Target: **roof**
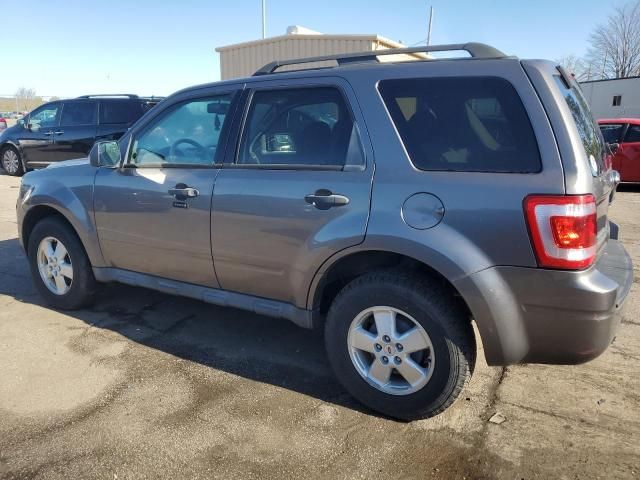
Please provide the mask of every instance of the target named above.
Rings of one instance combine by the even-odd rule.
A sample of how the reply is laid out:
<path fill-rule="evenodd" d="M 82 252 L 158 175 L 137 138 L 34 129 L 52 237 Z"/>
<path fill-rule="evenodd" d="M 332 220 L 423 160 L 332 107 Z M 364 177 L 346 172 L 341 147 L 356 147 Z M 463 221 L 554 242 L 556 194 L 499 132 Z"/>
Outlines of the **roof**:
<path fill-rule="evenodd" d="M 636 125 L 640 125 L 640 118 L 615 118 L 613 119 L 599 119 L 596 121 L 600 124 L 619 123 L 628 123 Z"/>
<path fill-rule="evenodd" d="M 383 47 L 390 48 L 404 48 L 406 45 L 375 34 L 285 34 L 278 36 L 244 42 L 218 47 L 214 50 L 217 52 L 222 52 L 230 50 L 283 41 L 296 39 L 297 40 L 366 40 L 376 42 Z"/>
<path fill-rule="evenodd" d="M 429 60 L 425 59 L 412 61 L 381 63 L 369 63 L 342 65 L 326 68 L 285 71 L 275 74 L 280 79 L 286 79 L 307 78 L 311 75 L 318 76 L 333 76 L 342 74 L 345 72 L 351 72 L 365 70 L 374 71 L 391 67 L 400 68 L 411 68 L 417 64 L 423 65 L 442 61 L 453 62 L 463 62 L 474 61 L 474 58 L 452 58 L 448 59 Z M 181 89 L 170 96 L 197 90 L 217 86 L 250 84 L 254 82 L 258 82 L 265 79 L 265 76 L 250 76 L 217 81 L 194 85 Z M 498 61 L 509 61 L 520 62 L 516 57 L 506 57 Z"/>

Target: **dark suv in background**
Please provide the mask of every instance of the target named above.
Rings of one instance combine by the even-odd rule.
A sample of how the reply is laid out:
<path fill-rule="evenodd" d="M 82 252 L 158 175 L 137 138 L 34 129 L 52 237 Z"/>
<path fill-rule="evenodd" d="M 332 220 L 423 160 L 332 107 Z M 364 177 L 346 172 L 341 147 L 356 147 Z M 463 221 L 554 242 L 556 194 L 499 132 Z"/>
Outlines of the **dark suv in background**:
<path fill-rule="evenodd" d="M 18 176 L 30 169 L 45 167 L 51 163 L 60 161 L 86 157 L 96 140 L 118 140 L 134 122 L 162 99 L 158 97 L 140 97 L 136 95 L 86 95 L 73 99 L 52 101 L 37 108 L 14 126 L 5 130 L 0 133 L 0 164 L 8 174 Z"/>

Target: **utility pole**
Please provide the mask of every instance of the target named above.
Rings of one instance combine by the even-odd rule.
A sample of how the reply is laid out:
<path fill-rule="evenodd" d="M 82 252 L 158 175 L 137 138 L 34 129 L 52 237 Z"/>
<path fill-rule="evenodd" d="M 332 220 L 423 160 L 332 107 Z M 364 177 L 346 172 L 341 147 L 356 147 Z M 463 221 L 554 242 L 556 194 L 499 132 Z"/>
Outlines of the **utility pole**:
<path fill-rule="evenodd" d="M 433 6 L 431 6 L 430 9 L 429 21 L 428 28 L 427 41 L 427 45 L 428 47 L 431 43 L 431 38 L 432 26 L 434 11 Z"/>
<path fill-rule="evenodd" d="M 262 0 L 262 38 L 265 39 L 266 37 L 266 0 Z"/>

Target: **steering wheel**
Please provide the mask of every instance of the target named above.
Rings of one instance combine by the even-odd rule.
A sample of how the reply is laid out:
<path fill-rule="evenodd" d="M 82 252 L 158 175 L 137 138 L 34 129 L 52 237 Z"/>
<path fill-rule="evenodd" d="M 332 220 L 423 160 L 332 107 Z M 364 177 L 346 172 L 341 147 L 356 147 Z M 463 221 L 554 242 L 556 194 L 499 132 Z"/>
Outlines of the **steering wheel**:
<path fill-rule="evenodd" d="M 174 142 L 170 148 L 169 154 L 169 158 L 175 158 L 176 154 L 178 150 L 178 145 L 182 144 L 186 144 L 190 145 L 198 150 L 198 155 L 201 159 L 205 159 L 207 151 L 205 147 L 194 140 L 187 138 L 181 138 Z"/>

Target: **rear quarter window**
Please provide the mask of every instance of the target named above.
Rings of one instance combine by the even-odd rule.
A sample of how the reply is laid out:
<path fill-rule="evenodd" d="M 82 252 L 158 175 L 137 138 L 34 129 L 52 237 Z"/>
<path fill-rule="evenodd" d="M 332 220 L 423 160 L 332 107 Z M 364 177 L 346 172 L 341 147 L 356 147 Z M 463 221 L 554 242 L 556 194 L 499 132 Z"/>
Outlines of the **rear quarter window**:
<path fill-rule="evenodd" d="M 140 104 L 137 100 L 119 99 L 117 100 L 101 101 L 100 114 L 100 124 L 130 124 L 136 121 L 144 113 Z"/>
<path fill-rule="evenodd" d="M 422 170 L 522 173 L 535 173 L 541 171 L 541 161 L 537 143 L 529 118 L 515 89 L 508 81 L 497 77 L 438 77 L 426 78 L 385 80 L 379 83 L 379 90 L 386 107 L 414 166 Z"/>

